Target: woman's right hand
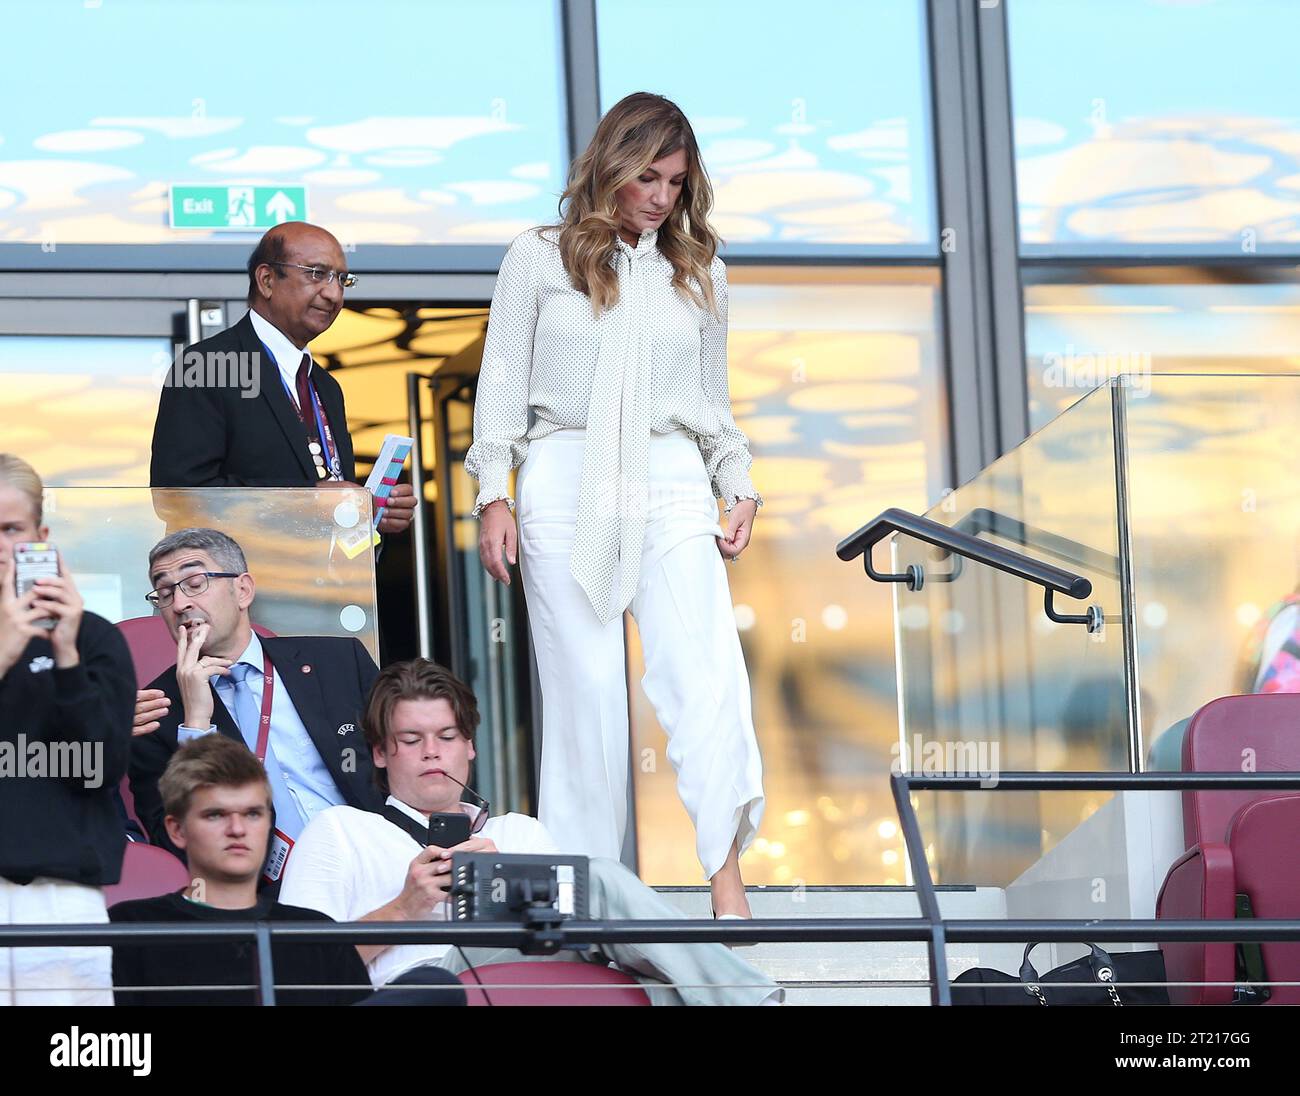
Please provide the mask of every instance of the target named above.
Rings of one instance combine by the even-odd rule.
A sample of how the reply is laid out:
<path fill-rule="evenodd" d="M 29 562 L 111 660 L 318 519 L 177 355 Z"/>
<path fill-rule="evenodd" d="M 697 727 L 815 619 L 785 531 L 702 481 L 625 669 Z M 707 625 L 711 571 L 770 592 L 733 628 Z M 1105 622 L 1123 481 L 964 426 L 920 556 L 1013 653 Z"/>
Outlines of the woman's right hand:
<path fill-rule="evenodd" d="M 512 566 L 517 562 L 517 529 L 514 514 L 510 511 L 508 503 L 503 499 L 488 504 L 480 514 L 479 552 L 481 561 L 488 574 L 508 587 L 511 581 L 508 567 L 502 558 L 503 549 L 508 564 Z"/>

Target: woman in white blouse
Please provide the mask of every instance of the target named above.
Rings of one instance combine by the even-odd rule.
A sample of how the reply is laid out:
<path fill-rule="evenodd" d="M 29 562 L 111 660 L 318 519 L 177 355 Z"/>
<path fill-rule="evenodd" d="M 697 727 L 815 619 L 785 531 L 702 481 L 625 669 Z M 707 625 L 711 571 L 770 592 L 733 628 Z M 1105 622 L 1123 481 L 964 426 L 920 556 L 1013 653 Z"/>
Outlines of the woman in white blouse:
<path fill-rule="evenodd" d="M 539 816 L 564 851 L 619 858 L 627 823 L 628 717 L 622 613 L 629 608 L 640 632 L 647 669 L 641 683 L 669 739 L 667 755 L 678 776 L 678 791 L 696 827 L 697 848 L 718 917 L 750 916 L 738 861 L 754 837 L 764 808 L 761 763 L 751 717 L 750 690 L 722 560 L 736 562 L 748 543 L 760 497 L 750 481 L 748 442 L 732 418 L 727 382 L 727 279 L 708 218 L 713 196 L 690 124 L 676 105 L 659 96 L 639 92 L 620 101 L 603 118 L 589 147 L 575 162 L 561 203 L 562 223 L 524 232 L 509 247 L 496 284 L 484 350 L 467 471 L 479 481 L 480 555 L 487 572 L 507 585 L 518 552 L 542 690 L 543 728 Z M 518 465 L 517 504 L 508 495 L 508 474 Z M 720 526 L 716 499 L 725 501 L 729 527 Z"/>

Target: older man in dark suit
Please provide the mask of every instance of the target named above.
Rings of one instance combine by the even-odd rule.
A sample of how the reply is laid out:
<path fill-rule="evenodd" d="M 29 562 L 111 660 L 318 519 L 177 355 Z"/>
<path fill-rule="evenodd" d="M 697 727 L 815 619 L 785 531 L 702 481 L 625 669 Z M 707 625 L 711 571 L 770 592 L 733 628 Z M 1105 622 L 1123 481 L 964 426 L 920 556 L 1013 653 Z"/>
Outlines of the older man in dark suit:
<path fill-rule="evenodd" d="M 372 775 L 372 762 L 359 729 L 367 695 L 378 671 L 365 648 L 356 639 L 325 637 L 258 637 L 248 616 L 256 591 L 239 544 L 216 529 L 187 529 L 169 535 L 149 553 L 151 596 L 177 643 L 177 662 L 138 694 L 129 775 L 136 811 L 154 843 L 175 851 L 167 835 L 158 781 L 179 744 L 214 730 L 247 744 L 266 765 L 276 817 L 266 878 L 276 880 L 302 828 L 321 809 L 344 804 L 366 810 L 383 809 Z"/>
<path fill-rule="evenodd" d="M 341 388 L 331 375 L 313 362 L 306 346 L 330 327 L 342 309 L 345 288 L 353 283 L 340 244 L 328 231 L 302 222 L 287 222 L 267 231 L 249 259 L 249 312 L 232 327 L 187 349 L 183 361 L 197 363 L 200 369 L 175 369 L 162 390 L 153 438 L 150 478 L 152 487 L 275 486 L 349 485 L 355 481 L 355 463 Z M 396 484 L 385 503 L 380 533 L 403 533 L 411 521 L 416 501 L 410 484 Z"/>

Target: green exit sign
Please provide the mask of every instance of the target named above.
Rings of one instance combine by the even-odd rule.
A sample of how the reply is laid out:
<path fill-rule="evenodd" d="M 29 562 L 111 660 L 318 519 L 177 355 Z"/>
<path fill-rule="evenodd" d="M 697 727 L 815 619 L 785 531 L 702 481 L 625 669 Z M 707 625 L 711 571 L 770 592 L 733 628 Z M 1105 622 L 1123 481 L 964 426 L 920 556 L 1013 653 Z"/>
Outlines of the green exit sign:
<path fill-rule="evenodd" d="M 170 190 L 170 226 L 175 229 L 191 229 L 245 231 L 264 230 L 286 221 L 306 219 L 306 187 L 297 186 L 207 186 L 171 185 Z"/>

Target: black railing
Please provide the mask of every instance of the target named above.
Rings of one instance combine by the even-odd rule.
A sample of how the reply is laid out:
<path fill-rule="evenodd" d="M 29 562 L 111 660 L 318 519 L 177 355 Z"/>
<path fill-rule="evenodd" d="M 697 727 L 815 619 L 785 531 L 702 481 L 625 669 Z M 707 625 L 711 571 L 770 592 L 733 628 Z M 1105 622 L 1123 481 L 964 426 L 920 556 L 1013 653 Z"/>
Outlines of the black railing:
<path fill-rule="evenodd" d="M 951 525 L 954 530 L 977 537 L 984 533 L 990 533 L 1028 549 L 1044 552 L 1069 564 L 1086 568 L 1092 572 L 1120 579 L 1120 564 L 1116 556 L 1055 533 L 1044 530 L 990 508 L 980 507 L 970 511 Z M 952 559 L 952 572 L 954 579 L 960 572 L 962 558 L 955 555 Z M 941 560 L 945 553 L 935 553 Z"/>
<path fill-rule="evenodd" d="M 458 946 L 526 949 L 538 940 L 536 932 L 516 924 L 461 922 L 382 923 L 374 922 L 260 922 L 212 923 L 132 923 L 0 925 L 0 947 L 107 946 L 129 942 L 136 945 L 190 938 L 211 942 L 253 941 L 256 947 L 258 1000 L 263 1006 L 275 1005 L 275 984 L 271 945 L 272 938 L 311 942 L 328 941 L 367 945 L 438 943 Z M 546 937 L 560 951 L 585 944 L 818 942 L 847 943 L 870 941 L 922 942 L 930 938 L 931 928 L 924 920 L 913 918 L 875 919 L 790 918 L 724 922 L 685 918 L 668 920 L 574 920 L 548 926 Z"/>
<path fill-rule="evenodd" d="M 566 922 L 553 932 L 563 950 L 577 944 L 675 943 L 811 943 L 920 942 L 928 945 L 931 1000 L 935 1005 L 951 1005 L 946 962 L 947 943 L 1047 942 L 1232 941 L 1300 940 L 1300 920 L 1103 920 L 1091 919 L 943 920 L 934 899 L 923 894 L 928 873 L 914 865 L 923 912 L 919 918 L 771 919 L 718 923 L 702 919 Z M 257 948 L 259 1001 L 266 1006 L 275 1005 L 275 986 L 271 950 L 271 938 L 370 944 L 437 943 L 467 947 L 523 948 L 533 939 L 529 931 L 510 925 L 433 922 L 390 925 L 368 922 L 322 924 L 317 922 L 236 922 L 220 924 L 128 923 L 0 926 L 0 947 L 44 946 L 109 946 L 115 943 L 147 944 L 189 938 L 213 942 L 254 941 Z"/>
<path fill-rule="evenodd" d="M 1300 940 L 1300 919 L 1213 920 L 1031 919 L 988 920 L 943 918 L 910 793 L 917 791 L 1159 790 L 1274 788 L 1300 791 L 1300 772 L 1123 774 L 1099 772 L 1047 773 L 1019 772 L 994 775 L 930 776 L 894 774 L 890 782 L 921 911 L 917 918 L 776 918 L 721 922 L 699 919 L 565 921 L 548 929 L 548 937 L 562 951 L 574 945 L 644 943 L 786 943 L 922 942 L 927 946 L 931 1003 L 951 1005 L 947 965 L 947 943 L 1046 942 L 1230 941 Z M 379 923 L 375 922 L 324 923 L 294 922 L 34 924 L 0 925 L 0 947 L 144 944 L 187 938 L 219 942 L 252 940 L 256 944 L 259 999 L 263 1005 L 275 1005 L 275 988 L 271 946 L 272 938 L 377 945 L 429 943 L 526 949 L 538 941 L 535 931 L 516 924 L 472 922 Z"/>
<path fill-rule="evenodd" d="M 1047 617 L 1057 622 L 1084 624 L 1090 633 L 1101 629 L 1104 618 L 1100 607 L 1091 605 L 1083 615 L 1060 614 L 1054 609 L 1053 597 L 1057 592 L 1076 599 L 1086 599 L 1092 592 L 1092 584 L 1086 577 L 957 530 L 941 523 L 897 508 L 889 508 L 840 542 L 835 549 L 840 560 L 850 561 L 862 554 L 866 573 L 875 581 L 905 583 L 909 590 L 920 590 L 927 577 L 920 564 L 911 564 L 903 574 L 881 573 L 872 566 L 871 550 L 878 542 L 895 533 L 900 533 L 1038 585 L 1044 588 L 1044 606 Z M 932 581 L 950 581 L 955 576 L 951 572 L 930 577 Z"/>

